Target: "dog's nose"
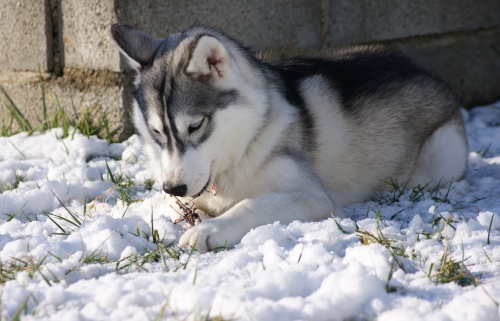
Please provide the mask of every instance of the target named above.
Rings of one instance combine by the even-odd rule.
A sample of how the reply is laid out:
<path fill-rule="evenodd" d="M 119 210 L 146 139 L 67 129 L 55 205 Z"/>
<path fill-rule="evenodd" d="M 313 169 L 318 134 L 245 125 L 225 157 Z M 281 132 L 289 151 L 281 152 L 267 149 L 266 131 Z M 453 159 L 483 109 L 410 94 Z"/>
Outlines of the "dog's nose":
<path fill-rule="evenodd" d="M 176 196 L 185 196 L 185 195 L 187 191 L 187 186 L 185 185 L 186 184 L 173 186 L 167 183 L 164 183 L 163 186 L 163 190 L 168 194 Z"/>

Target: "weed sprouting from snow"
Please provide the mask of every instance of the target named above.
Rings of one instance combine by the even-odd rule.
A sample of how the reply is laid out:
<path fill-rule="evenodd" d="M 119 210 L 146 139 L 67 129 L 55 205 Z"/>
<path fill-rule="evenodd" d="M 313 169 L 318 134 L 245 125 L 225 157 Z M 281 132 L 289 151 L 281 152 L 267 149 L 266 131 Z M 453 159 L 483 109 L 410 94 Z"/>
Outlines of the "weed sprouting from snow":
<path fill-rule="evenodd" d="M 23 157 L 23 159 L 27 160 L 28 159 L 26 155 L 13 143 L 9 140 L 8 141 L 13 148 Z"/>
<path fill-rule="evenodd" d="M 464 255 L 463 243 L 462 246 L 462 256 L 461 260 L 453 259 L 448 234 L 451 230 L 455 231 L 456 227 L 451 223 L 457 223 L 452 218 L 453 216 L 446 217 L 440 213 L 432 220 L 431 224 L 434 229 L 433 233 L 423 232 L 427 239 L 433 239 L 441 241 L 444 247 L 444 250 L 438 265 L 431 263 L 427 273 L 428 278 L 437 283 L 447 283 L 454 282 L 461 286 L 476 285 L 478 284 L 477 278 L 469 271 L 465 264 L 466 259 Z"/>
<path fill-rule="evenodd" d="M 102 250 L 96 250 L 94 251 L 88 255 L 83 255 L 80 261 L 83 264 L 100 264 L 111 263 L 108 259 L 108 254 L 106 253 L 102 253 Z"/>
<path fill-rule="evenodd" d="M 42 212 L 45 216 L 57 226 L 60 232 L 54 233 L 56 235 L 69 235 L 75 228 L 79 228 L 83 222 L 85 218 L 85 211 L 84 214 L 84 219 L 80 218 L 77 214 L 72 212 L 52 190 L 51 191 L 54 196 L 58 201 L 62 208 L 67 212 L 69 216 L 68 218 L 61 215 L 45 211 Z M 66 222 L 68 224 L 62 224 Z"/>
<path fill-rule="evenodd" d="M 155 181 L 155 179 L 153 178 L 146 178 L 144 181 L 144 188 L 149 191 L 151 191 L 153 188 Z"/>
<path fill-rule="evenodd" d="M 380 204 L 392 204 L 397 202 L 402 197 L 406 195 L 411 202 L 414 203 L 418 202 L 425 197 L 426 190 L 428 186 L 429 186 L 430 182 L 422 186 L 418 185 L 413 187 L 412 188 L 408 187 L 408 181 L 401 183 L 396 180 L 398 179 L 391 179 L 388 181 L 382 181 L 390 187 L 390 191 L 384 194 L 376 192 L 375 194 L 375 198 L 371 200 L 378 202 Z"/>
<path fill-rule="evenodd" d="M 156 315 L 155 316 L 153 320 L 154 321 L 160 321 L 165 319 L 165 313 L 169 305 L 169 300 L 167 300 L 160 308 L 160 309 Z"/>
<path fill-rule="evenodd" d="M 483 158 L 485 158 L 489 151 L 491 146 L 491 142 L 489 143 L 485 146 L 481 147 L 477 152 L 477 154 Z"/>
<path fill-rule="evenodd" d="M 41 268 L 47 256 L 43 257 L 42 259 L 37 261 L 34 257 L 30 256 L 18 258 L 14 257 L 6 263 L 2 263 L 0 260 L 0 284 L 3 284 L 8 281 L 14 280 L 17 274 L 21 272 L 26 272 L 30 279 L 34 279 L 37 273 L 43 274 L 41 272 Z M 41 276 L 45 279 L 45 276 Z"/>
<path fill-rule="evenodd" d="M 185 262 L 181 262 L 181 255 L 187 251 L 178 247 L 175 240 L 165 244 L 164 241 L 165 234 L 161 238 L 158 231 L 154 226 L 153 214 L 151 211 L 151 230 L 149 234 L 144 231 L 140 231 L 137 226 L 136 233 L 131 233 L 131 234 L 138 237 L 143 237 L 157 246 L 154 250 L 144 249 L 143 253 L 134 254 L 116 261 L 115 268 L 116 272 L 125 272 L 136 271 L 149 272 L 149 270 L 144 266 L 149 263 L 154 264 L 160 263 L 166 272 L 175 271 L 182 269 L 186 269 L 190 261 L 191 257 L 196 250 L 193 248 L 187 252 L 187 258 Z"/>
<path fill-rule="evenodd" d="M 139 201 L 133 198 L 133 191 L 132 189 L 135 185 L 135 183 L 130 177 L 123 173 L 115 174 L 112 172 L 106 160 L 107 177 L 115 184 L 110 190 L 112 193 L 115 189 L 118 193 L 123 205 L 129 205 L 134 202 Z"/>
<path fill-rule="evenodd" d="M 26 298 L 20 305 L 16 310 L 13 315 L 11 320 L 13 321 L 17 321 L 21 320 L 21 316 L 22 314 L 27 315 L 28 313 L 28 303 L 30 298 L 32 298 L 32 296 L 27 296 Z"/>
<path fill-rule="evenodd" d="M 423 234 L 427 239 L 434 239 L 442 242 L 444 248 L 444 252 L 441 257 L 440 263 L 437 267 L 432 263 L 427 274 L 430 279 L 437 283 L 445 283 L 454 282 L 461 286 L 478 285 L 477 277 L 472 275 L 465 264 L 467 259 L 462 256 L 461 260 L 453 259 L 447 235 L 449 230 L 456 230 L 454 224 L 458 222 L 453 219 L 453 215 L 445 215 L 439 213 L 432 219 L 431 224 L 433 228 L 433 232 L 419 232 L 416 241 L 420 241 L 419 235 Z M 390 253 L 392 258 L 391 265 L 387 279 L 386 286 L 387 294 L 398 290 L 389 284 L 391 280 L 396 267 L 406 270 L 405 269 L 400 258 L 410 258 L 415 265 L 417 257 L 414 254 L 410 257 L 400 241 L 388 238 L 382 231 L 380 224 L 387 225 L 383 220 L 379 208 L 375 214 L 375 232 L 371 232 L 365 229 L 361 229 L 355 222 L 355 232 L 362 243 L 366 245 L 376 243 L 383 245 Z M 339 230 L 344 234 L 348 233 L 339 223 L 335 222 Z M 462 254 L 464 253 L 462 247 Z"/>
<path fill-rule="evenodd" d="M 334 219 L 334 221 L 339 231 L 340 231 L 344 234 L 351 234 L 345 230 L 337 221 L 337 220 Z"/>
<path fill-rule="evenodd" d="M 397 290 L 396 288 L 390 285 L 390 281 L 392 280 L 393 274 L 395 270 L 397 260 L 393 255 L 393 261 L 392 259 L 390 269 L 389 271 L 386 284 L 385 287 L 386 292 L 389 293 L 396 292 Z"/>
<path fill-rule="evenodd" d="M 156 244 L 156 249 L 153 250 L 145 249 L 142 254 L 135 254 L 116 261 L 115 268 L 116 272 L 126 272 L 137 271 L 150 272 L 145 266 L 148 263 L 154 264 L 161 263 L 164 271 L 168 272 L 172 271 L 174 272 L 180 269 L 186 269 L 190 258 L 194 250 L 191 250 L 188 254 L 187 262 L 179 263 L 176 268 L 174 263 L 169 261 L 179 262 L 183 253 L 185 253 L 185 250 L 181 249 L 173 242 L 166 244 L 160 242 Z"/>
<path fill-rule="evenodd" d="M 23 212 L 23 213 L 29 221 L 30 220 L 28 216 L 23 211 L 23 209 L 29 201 L 28 199 L 22 206 L 21 208 L 12 214 L 9 214 L 5 213 L 9 218 L 8 217 L 7 222 L 9 222 L 11 221 L 18 216 L 19 213 Z"/>
<path fill-rule="evenodd" d="M 24 174 L 16 171 L 14 175 L 15 177 L 13 181 L 7 182 L 2 182 L 2 187 L 1 185 L 0 193 L 7 190 L 12 190 L 17 189 L 20 183 L 24 182 L 26 178 Z"/>
<path fill-rule="evenodd" d="M 195 246 L 192 246 L 189 252 L 187 258 L 185 262 L 180 264 L 175 270 L 174 268 L 174 272 L 182 268 L 184 270 L 186 269 L 189 263 L 192 256 L 196 250 L 196 241 L 194 245 Z"/>
<path fill-rule="evenodd" d="M 396 256 L 407 257 L 404 249 L 398 240 L 393 240 L 386 237 L 383 233 L 380 227 L 380 222 L 384 223 L 381 219 L 381 213 L 379 208 L 376 213 L 376 234 L 375 234 L 363 229 L 360 229 L 356 223 L 355 232 L 358 236 L 363 244 L 367 245 L 373 243 L 377 243 L 382 245 L 388 249 L 394 257 L 394 258 L 402 269 L 402 264 L 398 260 Z"/>
<path fill-rule="evenodd" d="M 82 221 L 77 215 L 67 208 L 67 207 L 55 193 L 51 190 L 51 191 L 54 196 L 58 201 L 63 208 L 64 208 L 71 218 L 71 220 L 66 220 L 70 223 L 78 227 L 82 224 Z"/>
<path fill-rule="evenodd" d="M 390 179 L 387 181 L 381 181 L 390 187 L 389 191 L 384 193 L 375 192 L 375 196 L 371 200 L 378 203 L 381 205 L 390 205 L 396 203 L 403 197 L 413 203 L 419 202 L 427 198 L 429 198 L 438 203 L 443 203 L 452 204 L 452 200 L 449 198 L 451 190 L 455 187 L 453 178 L 449 183 L 445 192 L 443 193 L 441 189 L 442 180 L 439 181 L 436 186 L 430 188 L 432 182 L 429 182 L 423 185 L 418 184 L 418 185 L 412 187 L 408 186 L 408 181 L 401 183 L 396 179 Z"/>
<path fill-rule="evenodd" d="M 462 259 L 458 261 L 453 259 L 448 241 L 445 238 L 445 246 L 443 254 L 441 258 L 440 266 L 436 268 L 435 274 L 433 271 L 433 264 L 430 265 L 428 276 L 430 277 L 430 279 L 437 283 L 446 283 L 455 282 L 461 286 L 467 286 L 472 285 L 476 286 L 478 283 L 476 277 L 469 271 L 465 265 L 466 260 L 463 256 L 463 247 L 462 250 Z"/>
<path fill-rule="evenodd" d="M 440 190 L 441 180 L 438 184 L 434 189 L 433 193 L 431 198 L 436 202 L 445 203 L 451 204 L 451 200 L 449 198 L 450 191 L 454 188 L 453 185 L 453 178 L 452 178 L 445 193 L 443 194 L 439 194 Z"/>
<path fill-rule="evenodd" d="M 490 238 L 492 223 L 493 223 L 493 219 L 495 215 L 495 213 L 492 213 L 492 215 L 489 223 L 488 230 L 487 239 L 486 244 L 489 245 L 490 243 Z"/>

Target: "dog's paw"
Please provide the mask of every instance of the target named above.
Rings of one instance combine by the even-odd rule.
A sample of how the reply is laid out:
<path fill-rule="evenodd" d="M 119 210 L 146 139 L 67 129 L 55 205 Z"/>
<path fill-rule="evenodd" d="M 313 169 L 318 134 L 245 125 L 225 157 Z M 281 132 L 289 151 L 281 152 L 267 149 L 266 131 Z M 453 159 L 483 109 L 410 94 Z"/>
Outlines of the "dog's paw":
<path fill-rule="evenodd" d="M 181 237 L 179 241 L 179 246 L 185 248 L 191 248 L 193 247 L 197 249 L 201 252 L 206 252 L 215 248 L 223 246 L 230 246 L 235 244 L 228 244 L 229 240 L 224 237 L 223 233 L 222 224 L 215 219 L 208 219 L 210 220 L 204 221 L 193 227 L 187 230 Z"/>

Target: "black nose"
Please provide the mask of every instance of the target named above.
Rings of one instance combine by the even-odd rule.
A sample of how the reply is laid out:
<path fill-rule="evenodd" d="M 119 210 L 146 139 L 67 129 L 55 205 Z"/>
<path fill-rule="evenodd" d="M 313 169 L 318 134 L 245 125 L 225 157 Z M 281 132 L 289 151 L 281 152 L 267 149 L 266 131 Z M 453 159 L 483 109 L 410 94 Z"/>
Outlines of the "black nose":
<path fill-rule="evenodd" d="M 163 186 L 163 190 L 168 194 L 176 196 L 185 196 L 185 195 L 187 191 L 187 186 L 185 185 L 181 185 L 173 186 L 167 183 L 164 183 Z"/>

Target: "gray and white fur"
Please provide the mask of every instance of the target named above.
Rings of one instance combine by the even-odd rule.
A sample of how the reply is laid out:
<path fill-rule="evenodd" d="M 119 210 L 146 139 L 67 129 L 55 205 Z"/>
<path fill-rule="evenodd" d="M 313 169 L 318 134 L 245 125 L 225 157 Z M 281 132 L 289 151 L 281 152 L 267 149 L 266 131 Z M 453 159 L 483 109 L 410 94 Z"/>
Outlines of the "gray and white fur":
<path fill-rule="evenodd" d="M 340 205 L 366 200 L 388 187 L 384 181 L 395 179 L 413 186 L 461 179 L 465 172 L 468 149 L 459 105 L 454 95 L 442 81 L 419 68 L 400 52 L 391 49 L 368 46 L 311 57 L 296 57 L 275 61 L 262 59 L 226 35 L 207 28 L 192 28 L 164 39 L 155 38 L 125 25 L 116 24 L 111 27 L 112 36 L 136 72 L 133 112 L 136 129 L 143 139 L 149 158 L 150 169 L 162 183 L 166 193 L 184 197 L 193 197 L 195 205 L 212 217 L 187 230 L 180 240 L 180 246 L 194 246 L 203 251 L 217 247 L 235 245 L 252 228 L 277 221 L 286 224 L 295 220 L 312 221 L 342 215 Z M 216 182 L 220 191 L 214 196 L 206 190 Z"/>

